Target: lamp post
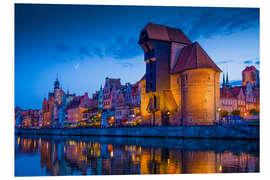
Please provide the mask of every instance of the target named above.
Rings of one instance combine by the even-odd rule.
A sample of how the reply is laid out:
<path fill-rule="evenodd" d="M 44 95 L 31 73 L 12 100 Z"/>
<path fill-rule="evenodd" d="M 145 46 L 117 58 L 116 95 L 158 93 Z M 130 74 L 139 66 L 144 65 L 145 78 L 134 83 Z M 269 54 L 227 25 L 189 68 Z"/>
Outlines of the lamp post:
<path fill-rule="evenodd" d="M 221 124 L 221 120 L 220 116 L 221 108 L 219 107 L 217 108 L 218 114 L 218 120 L 219 126 Z"/>

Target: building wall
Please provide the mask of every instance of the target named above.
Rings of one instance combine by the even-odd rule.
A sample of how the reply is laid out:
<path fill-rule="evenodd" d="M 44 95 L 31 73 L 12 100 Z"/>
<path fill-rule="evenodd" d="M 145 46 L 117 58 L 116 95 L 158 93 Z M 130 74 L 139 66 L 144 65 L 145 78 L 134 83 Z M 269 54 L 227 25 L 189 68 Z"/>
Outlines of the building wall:
<path fill-rule="evenodd" d="M 170 124 L 173 125 L 181 125 L 181 116 L 182 118 L 181 109 L 181 78 L 180 74 L 173 74 L 170 76 L 170 80 L 171 90 L 172 94 L 177 106 L 177 108 L 176 112 L 171 115 L 170 118 Z"/>
<path fill-rule="evenodd" d="M 232 98 L 222 97 L 224 98 L 220 98 L 220 106 L 221 110 L 224 110 L 230 113 L 234 110 L 238 109 L 237 108 L 237 100 L 236 98 Z"/>
<path fill-rule="evenodd" d="M 259 71 L 253 70 L 246 70 L 248 71 L 243 71 L 242 74 L 242 86 L 246 86 L 249 81 L 252 85 L 259 85 Z"/>
<path fill-rule="evenodd" d="M 213 124 L 213 120 L 217 120 L 217 109 L 219 105 L 219 77 L 218 79 L 220 73 L 215 71 L 211 69 L 191 69 L 193 70 L 188 70 L 181 73 L 181 82 L 182 86 L 181 90 L 182 98 L 182 119 L 184 124 L 191 125 L 208 125 Z"/>
<path fill-rule="evenodd" d="M 73 109 L 68 109 L 67 114 L 68 118 L 68 122 L 71 123 L 79 122 L 81 120 L 81 116 L 80 109 L 78 108 L 71 108 Z"/>
<path fill-rule="evenodd" d="M 154 47 L 154 56 L 156 59 L 156 79 L 155 77 L 156 83 L 156 91 L 169 90 L 170 88 L 170 47 L 171 49 L 170 43 L 158 41 L 151 41 L 151 42 Z"/>
<path fill-rule="evenodd" d="M 141 97 L 141 101 L 140 108 L 142 119 L 142 124 L 149 124 L 147 125 L 151 124 L 152 114 L 147 111 L 147 106 L 149 101 L 149 97 L 146 93 L 146 80 L 144 79 L 140 81 Z"/>
<path fill-rule="evenodd" d="M 98 109 L 101 109 L 102 111 L 103 105 L 103 90 L 101 87 L 98 95 Z"/>
<path fill-rule="evenodd" d="M 110 109 L 111 99 L 111 89 L 110 84 L 108 79 L 106 79 L 105 85 L 103 91 L 103 109 Z"/>

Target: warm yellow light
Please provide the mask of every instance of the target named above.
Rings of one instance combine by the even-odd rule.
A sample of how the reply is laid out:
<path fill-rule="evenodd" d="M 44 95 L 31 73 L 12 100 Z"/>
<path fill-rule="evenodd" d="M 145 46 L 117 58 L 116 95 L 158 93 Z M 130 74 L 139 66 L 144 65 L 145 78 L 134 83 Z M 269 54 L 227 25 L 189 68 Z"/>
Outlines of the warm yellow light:
<path fill-rule="evenodd" d="M 169 112 L 168 110 L 167 115 L 170 115 L 170 111 Z"/>
<path fill-rule="evenodd" d="M 222 165 L 219 166 L 219 170 L 221 173 L 222 169 Z"/>
<path fill-rule="evenodd" d="M 20 143 L 20 137 L 18 137 L 17 142 L 18 146 Z"/>
<path fill-rule="evenodd" d="M 113 151 L 110 152 L 110 157 L 113 157 Z"/>

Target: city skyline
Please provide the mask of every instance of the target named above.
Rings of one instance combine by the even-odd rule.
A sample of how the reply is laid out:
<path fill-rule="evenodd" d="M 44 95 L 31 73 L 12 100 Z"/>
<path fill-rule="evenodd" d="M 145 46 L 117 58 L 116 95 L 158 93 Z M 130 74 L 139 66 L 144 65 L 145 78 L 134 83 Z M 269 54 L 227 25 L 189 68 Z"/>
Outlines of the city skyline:
<path fill-rule="evenodd" d="M 47 97 L 49 91 L 53 91 L 53 83 L 57 75 L 64 90 L 81 95 L 85 92 L 92 94 L 104 84 L 105 77 L 120 78 L 122 83 L 139 81 L 145 71 L 145 64 L 143 60 L 143 52 L 137 43 L 140 31 L 147 22 L 157 23 L 181 29 L 193 42 L 198 41 L 222 70 L 229 73 L 229 80 L 241 80 L 241 71 L 248 65 L 253 65 L 259 69 L 259 9 L 245 8 L 211 8 L 175 7 L 119 6 L 61 5 L 37 5 L 15 4 L 15 105 L 24 108 L 41 108 L 43 97 Z M 157 10 L 159 15 L 156 15 Z"/>

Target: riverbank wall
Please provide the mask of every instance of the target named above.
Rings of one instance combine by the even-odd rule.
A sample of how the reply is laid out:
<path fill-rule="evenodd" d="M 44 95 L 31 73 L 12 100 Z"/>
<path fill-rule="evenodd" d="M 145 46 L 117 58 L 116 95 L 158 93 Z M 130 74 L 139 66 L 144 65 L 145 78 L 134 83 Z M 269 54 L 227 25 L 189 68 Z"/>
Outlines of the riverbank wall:
<path fill-rule="evenodd" d="M 102 128 L 84 128 L 50 129 L 26 129 L 16 128 L 14 132 L 17 134 L 47 135 L 80 136 L 109 136 L 132 137 L 146 137 L 169 138 L 204 138 L 227 139 L 259 139 L 259 126 L 180 126 L 178 127 L 138 127 Z"/>

